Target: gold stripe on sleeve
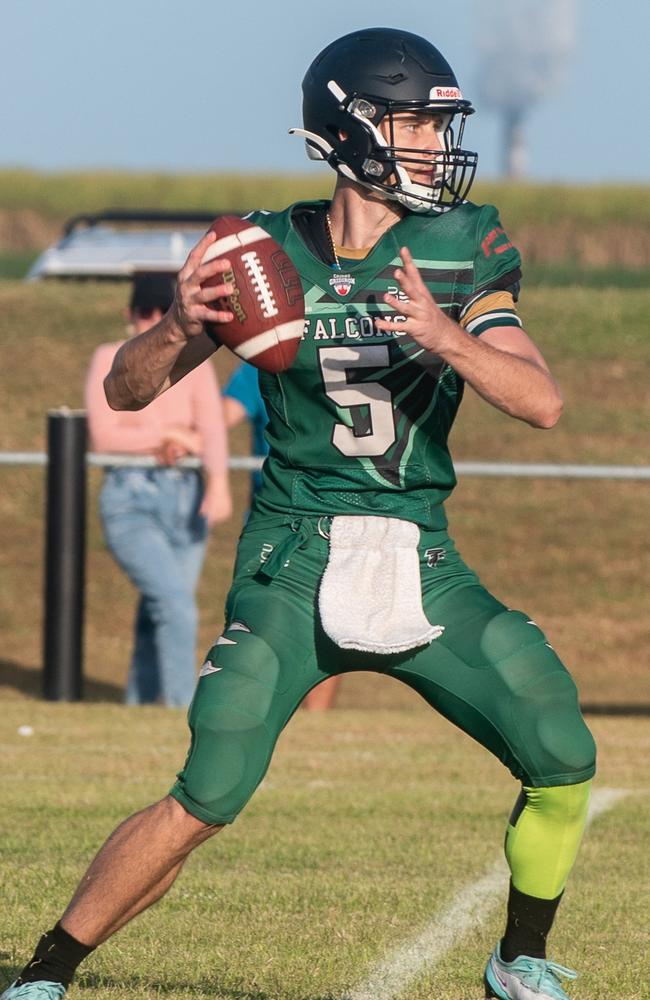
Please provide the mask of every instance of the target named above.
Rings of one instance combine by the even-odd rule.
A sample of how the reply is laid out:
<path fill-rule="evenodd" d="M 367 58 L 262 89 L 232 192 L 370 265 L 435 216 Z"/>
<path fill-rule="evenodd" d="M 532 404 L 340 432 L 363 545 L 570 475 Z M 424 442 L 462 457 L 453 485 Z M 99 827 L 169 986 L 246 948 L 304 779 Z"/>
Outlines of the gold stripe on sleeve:
<path fill-rule="evenodd" d="M 512 295 L 509 291 L 499 290 L 482 295 L 470 307 L 460 320 L 460 325 L 465 328 L 470 322 L 487 313 L 497 310 L 510 310 L 516 313 L 516 306 Z"/>

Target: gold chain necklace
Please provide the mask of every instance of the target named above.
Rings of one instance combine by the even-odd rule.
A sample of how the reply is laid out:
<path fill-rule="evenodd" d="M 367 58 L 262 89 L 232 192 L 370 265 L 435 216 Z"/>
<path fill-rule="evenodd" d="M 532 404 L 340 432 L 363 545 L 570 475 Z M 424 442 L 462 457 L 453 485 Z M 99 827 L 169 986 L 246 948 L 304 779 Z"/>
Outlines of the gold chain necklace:
<path fill-rule="evenodd" d="M 326 212 L 325 218 L 327 231 L 334 263 L 330 266 L 338 270 L 341 270 L 341 264 L 337 253 L 336 246 L 333 236 L 331 221 L 329 212 Z"/>

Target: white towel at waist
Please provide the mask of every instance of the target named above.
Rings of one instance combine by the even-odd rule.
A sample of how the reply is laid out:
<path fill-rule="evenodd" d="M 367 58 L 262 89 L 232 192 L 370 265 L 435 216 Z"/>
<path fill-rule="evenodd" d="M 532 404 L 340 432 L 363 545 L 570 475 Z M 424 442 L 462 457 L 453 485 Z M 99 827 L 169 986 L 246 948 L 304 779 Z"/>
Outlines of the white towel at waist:
<path fill-rule="evenodd" d="M 329 557 L 319 590 L 319 608 L 323 627 L 327 635 L 341 648 L 384 654 L 397 653 L 428 644 L 443 633 L 444 626 L 430 624 L 423 611 L 418 551 L 420 534 L 417 525 L 400 519 L 366 515 L 334 517 L 331 524 Z"/>

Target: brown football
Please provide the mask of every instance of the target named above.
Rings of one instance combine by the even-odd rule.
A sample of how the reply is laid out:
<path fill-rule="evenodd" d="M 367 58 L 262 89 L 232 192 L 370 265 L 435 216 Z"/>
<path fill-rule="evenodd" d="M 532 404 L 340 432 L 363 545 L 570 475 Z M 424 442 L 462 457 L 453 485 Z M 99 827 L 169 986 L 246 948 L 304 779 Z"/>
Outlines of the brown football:
<path fill-rule="evenodd" d="M 234 291 L 230 296 L 218 299 L 215 308 L 232 311 L 234 319 L 228 323 L 206 324 L 209 334 L 244 360 L 265 371 L 277 373 L 290 367 L 297 353 L 304 327 L 304 302 L 301 280 L 295 267 L 281 246 L 261 227 L 236 216 L 225 215 L 216 219 L 210 228 L 218 237 L 205 254 L 203 262 L 224 256 L 230 261 L 231 269 L 209 280 L 205 285 L 216 285 L 228 282 L 234 285 Z"/>

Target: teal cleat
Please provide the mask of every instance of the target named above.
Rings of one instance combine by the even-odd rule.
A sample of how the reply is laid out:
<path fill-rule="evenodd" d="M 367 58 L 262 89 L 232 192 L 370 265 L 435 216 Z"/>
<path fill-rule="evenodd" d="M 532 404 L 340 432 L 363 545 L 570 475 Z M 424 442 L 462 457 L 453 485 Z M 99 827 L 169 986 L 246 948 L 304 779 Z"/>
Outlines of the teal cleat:
<path fill-rule="evenodd" d="M 26 982 L 19 986 L 14 983 L 9 986 L 0 996 L 0 1000 L 60 1000 L 66 992 L 66 987 L 60 983 L 42 980 L 43 981 Z"/>
<path fill-rule="evenodd" d="M 497 945 L 489 960 L 485 971 L 484 982 L 486 990 L 486 998 L 498 998 L 498 1000 L 570 1000 L 561 985 L 560 978 L 577 979 L 577 973 L 553 962 L 542 959 L 521 956 L 509 963 L 502 960 L 500 954 L 500 945 Z"/>

